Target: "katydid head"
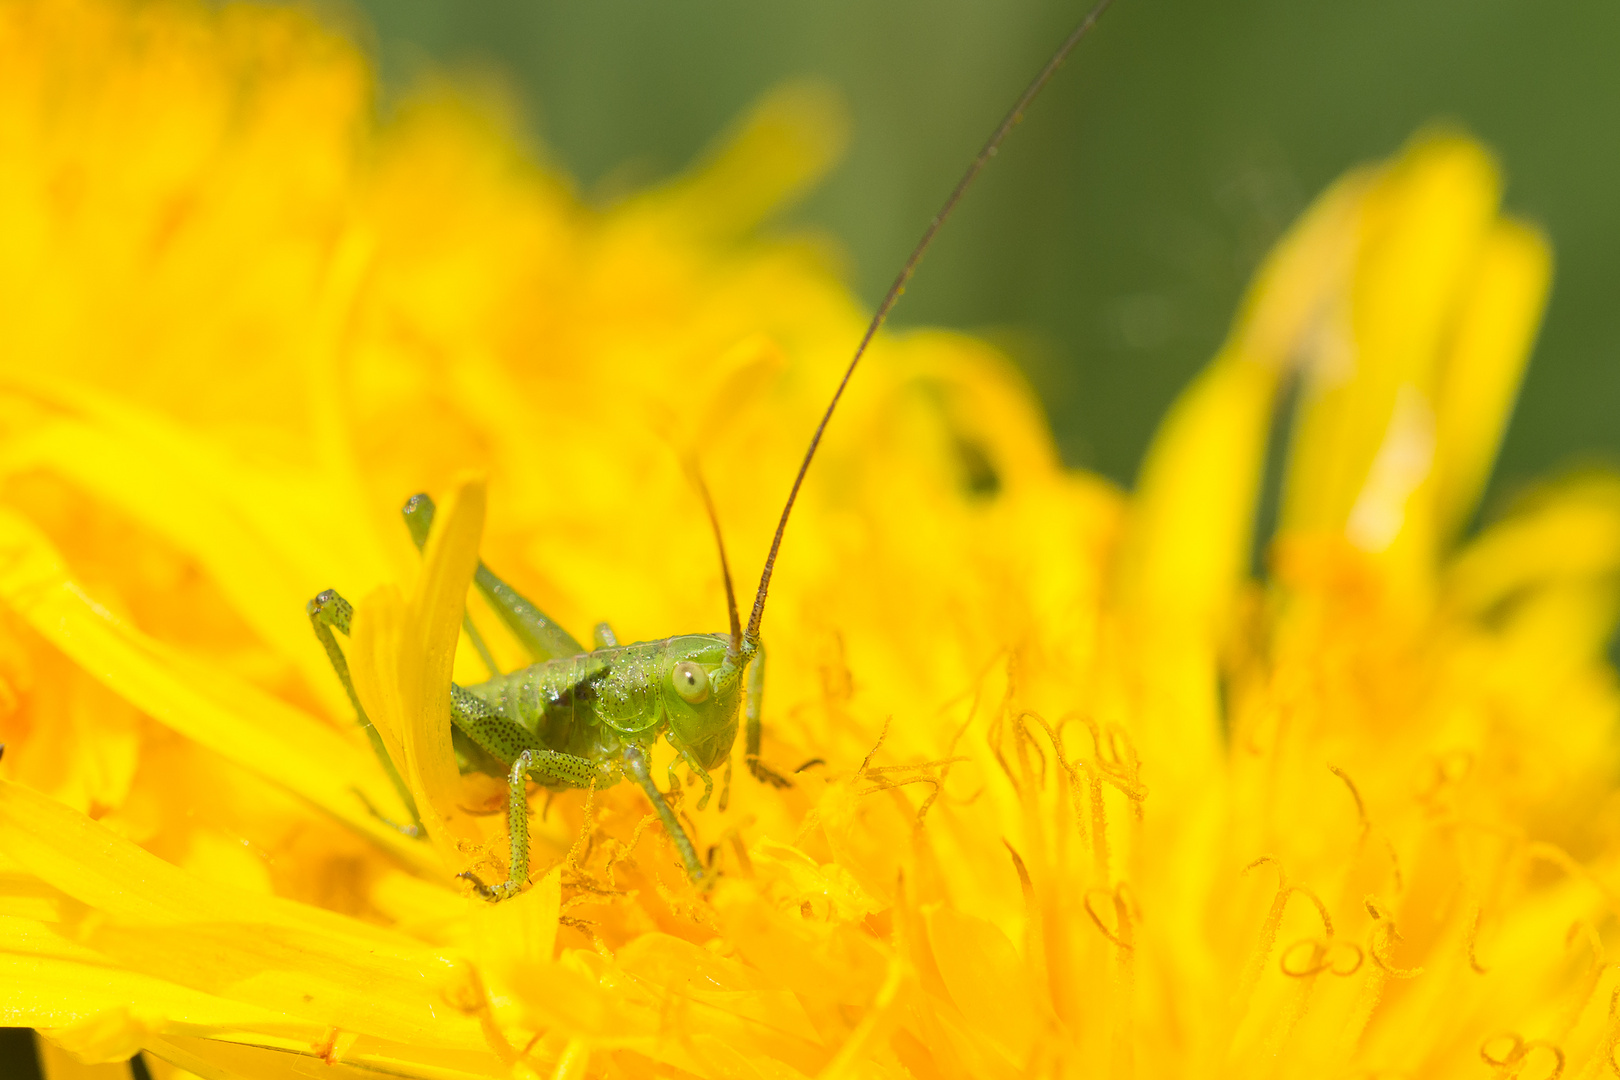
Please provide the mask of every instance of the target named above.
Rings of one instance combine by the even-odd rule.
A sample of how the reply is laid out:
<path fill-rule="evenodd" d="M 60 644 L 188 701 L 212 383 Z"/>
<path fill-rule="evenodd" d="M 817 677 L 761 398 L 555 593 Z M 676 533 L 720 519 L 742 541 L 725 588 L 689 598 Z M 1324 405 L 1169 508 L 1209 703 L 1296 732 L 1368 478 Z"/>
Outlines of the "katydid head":
<path fill-rule="evenodd" d="M 662 662 L 661 692 L 672 742 L 685 749 L 705 769 L 716 768 L 727 760 L 736 736 L 747 658 L 732 657 L 727 635 L 686 635 L 667 640 Z"/>

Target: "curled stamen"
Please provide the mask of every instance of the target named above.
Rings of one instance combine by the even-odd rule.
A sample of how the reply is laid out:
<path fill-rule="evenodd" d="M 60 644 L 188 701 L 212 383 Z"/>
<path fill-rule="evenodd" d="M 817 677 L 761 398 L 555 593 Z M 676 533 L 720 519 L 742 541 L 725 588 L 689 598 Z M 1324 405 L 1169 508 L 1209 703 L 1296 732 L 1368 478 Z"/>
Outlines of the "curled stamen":
<path fill-rule="evenodd" d="M 1110 725 L 1107 731 L 1107 745 L 1111 764 L 1130 769 L 1134 772 L 1134 767 L 1137 762 L 1134 746 L 1127 733 L 1118 726 Z"/>
<path fill-rule="evenodd" d="M 1116 901 L 1133 922 L 1140 922 L 1142 918 L 1141 909 L 1128 882 L 1121 881 L 1116 887 L 1115 891 Z"/>
<path fill-rule="evenodd" d="M 1038 905 L 1032 880 L 1025 864 L 1018 852 L 1004 836 L 1002 839 L 1012 859 L 1020 884 L 1021 891 L 1025 906 L 1025 914 L 1031 926 L 1038 925 L 1039 916 Z"/>
<path fill-rule="evenodd" d="M 1087 835 L 1081 792 L 1086 790 L 1094 780 L 1094 775 L 1089 764 L 1083 761 L 1069 762 L 1063 760 L 1060 755 L 1060 763 L 1064 768 L 1077 835 L 1085 842 Z M 1086 781 L 1083 783 L 1078 771 L 1082 769 L 1086 771 Z"/>
<path fill-rule="evenodd" d="M 1273 856 L 1263 855 L 1244 867 L 1241 873 L 1245 875 L 1254 870 L 1264 865 L 1274 865 L 1277 869 L 1279 876 L 1279 890 L 1286 889 L 1287 885 L 1286 873 L 1280 860 Z"/>
<path fill-rule="evenodd" d="M 1524 1051 L 1524 1041 L 1521 1036 L 1511 1033 L 1505 1033 L 1486 1038 L 1479 1047 L 1479 1055 L 1485 1063 L 1494 1067 L 1504 1067 L 1515 1063 L 1522 1058 Z M 1510 1045 L 1498 1052 L 1493 1046 L 1503 1040 L 1507 1040 Z"/>
<path fill-rule="evenodd" d="M 583 874 L 578 874 L 572 878 L 564 878 L 561 882 L 563 886 L 585 893 L 602 896 L 616 896 L 629 895 L 625 892 L 611 887 L 605 887 L 597 883 L 595 879 L 589 875 Z"/>
<path fill-rule="evenodd" d="M 1385 840 L 1386 849 L 1390 858 L 1395 893 L 1399 894 L 1404 891 L 1403 880 L 1398 854 L 1393 842 L 1386 835 Z"/>
<path fill-rule="evenodd" d="M 1051 729 L 1039 715 L 1026 710 L 1017 717 L 1017 727 L 1020 748 L 1028 748 L 1036 755 L 1040 768 L 1040 785 L 1044 788 L 1046 782 L 1047 764 L 1047 757 L 1045 752 L 1031 735 L 1027 721 L 1033 718 L 1045 731 L 1050 739 Z"/>
<path fill-rule="evenodd" d="M 972 760 L 964 755 L 915 763 L 877 767 L 865 766 L 855 775 L 872 780 L 872 786 L 858 792 L 858 796 L 869 795 L 879 791 L 890 790 L 912 784 L 922 783 L 931 785 L 933 789 L 916 811 L 917 825 L 921 826 L 930 808 L 944 793 L 944 783 L 951 765 Z M 938 776 L 923 775 L 889 779 L 890 774 L 902 774 L 935 768 L 941 770 Z"/>
<path fill-rule="evenodd" d="M 1308 898 L 1316 908 L 1323 924 L 1325 938 L 1331 941 L 1334 936 L 1334 929 L 1330 913 L 1322 900 L 1308 886 L 1297 885 L 1288 887 L 1287 892 L 1292 893 L 1298 893 Z"/>
<path fill-rule="evenodd" d="M 1369 945 L 1368 954 L 1376 965 L 1387 974 L 1395 978 L 1408 979 L 1421 975 L 1424 969 L 1420 966 L 1411 968 L 1401 968 L 1394 965 L 1386 955 L 1393 942 L 1403 940 L 1392 921 L 1380 920 L 1372 931 L 1372 940 Z M 1379 942 L 1379 932 L 1382 931 L 1382 943 Z"/>
<path fill-rule="evenodd" d="M 1601 963 L 1604 955 L 1604 949 L 1600 936 L 1591 922 L 1585 919 L 1578 919 L 1571 923 L 1566 933 L 1565 947 L 1572 948 L 1579 936 L 1591 947 L 1596 961 Z"/>
<path fill-rule="evenodd" d="M 1128 931 L 1130 916 L 1127 910 L 1127 903 L 1118 893 L 1102 888 L 1094 888 L 1087 891 L 1083 901 L 1085 909 L 1101 933 L 1110 941 L 1122 950 L 1130 951 L 1134 948 L 1128 936 Z M 1106 898 L 1113 904 L 1118 922 L 1117 928 L 1111 929 L 1093 906 L 1094 898 L 1099 895 Z"/>
<path fill-rule="evenodd" d="M 1092 822 L 1093 853 L 1095 869 L 1098 879 L 1106 881 L 1109 876 L 1109 848 L 1106 807 L 1103 799 L 1102 782 L 1093 773 L 1089 786 L 1089 804 Z"/>
<path fill-rule="evenodd" d="M 865 775 L 873 759 L 887 738 L 892 720 L 892 715 L 885 718 L 884 723 L 877 741 L 866 755 L 856 773 L 857 778 Z"/>
<path fill-rule="evenodd" d="M 862 769 L 862 773 L 867 776 L 872 776 L 909 770 L 919 770 L 928 768 L 943 767 L 955 763 L 965 762 L 972 759 L 965 756 L 958 756 L 910 764 L 905 764 Z"/>
<path fill-rule="evenodd" d="M 638 823 L 627 844 L 613 840 L 614 848 L 610 853 L 604 867 L 604 872 L 610 885 L 616 887 L 614 872 L 618 864 L 629 859 L 637 846 L 646 828 L 658 821 L 658 814 L 652 813 L 644 816 Z"/>
<path fill-rule="evenodd" d="M 1354 802 L 1363 840 L 1372 828 L 1363 799 L 1356 785 L 1347 773 L 1336 765 L 1328 765 L 1329 771 L 1339 778 L 1348 789 Z"/>
<path fill-rule="evenodd" d="M 595 950 L 604 958 L 611 959 L 613 954 L 596 930 L 596 924 L 592 921 L 565 915 L 559 915 L 558 924 L 578 930 L 591 938 Z"/>
<path fill-rule="evenodd" d="M 932 786 L 937 794 L 940 784 L 938 778 L 931 776 L 916 776 L 896 780 L 885 778 L 874 779 L 871 786 L 855 793 L 860 796 L 870 795 L 882 791 L 894 790 L 907 786 L 917 784 L 926 784 Z"/>
<path fill-rule="evenodd" d="M 595 825 L 594 821 L 596 785 L 594 778 L 588 788 L 582 814 L 580 830 L 565 857 L 565 863 L 569 868 L 583 873 L 583 861 L 589 857 L 594 838 Z"/>
<path fill-rule="evenodd" d="M 612 903 L 614 897 L 627 895 L 623 893 L 605 894 L 596 890 L 578 893 L 560 902 L 559 911 L 565 914 L 579 907 L 594 905 L 604 905 Z"/>
<path fill-rule="evenodd" d="M 1541 1080 L 1557 1080 L 1563 1073 L 1566 1063 L 1565 1055 L 1560 1047 L 1546 1040 L 1525 1040 L 1515 1033 L 1505 1033 L 1485 1039 L 1480 1046 L 1479 1054 L 1482 1060 L 1506 1075 L 1511 1068 L 1514 1076 L 1518 1075 L 1517 1068 L 1535 1049 L 1545 1050 L 1553 1056 L 1553 1069 Z M 1505 1039 L 1508 1044 L 1505 1048 L 1498 1045 Z"/>
<path fill-rule="evenodd" d="M 1114 787 L 1135 804 L 1135 809 L 1140 813 L 1140 805 L 1146 798 L 1149 793 L 1145 785 L 1104 768 L 1099 771 L 1100 778 Z"/>
<path fill-rule="evenodd" d="M 1306 938 L 1295 942 L 1284 950 L 1279 960 L 1279 967 L 1283 974 L 1295 978 L 1307 978 L 1327 972 L 1339 977 L 1347 977 L 1359 970 L 1365 959 L 1364 951 L 1354 943 L 1314 938 Z M 1309 947 L 1311 951 L 1309 960 L 1302 963 L 1291 963 L 1289 958 L 1294 957 L 1302 947 Z M 1345 966 L 1333 958 L 1336 949 L 1341 956 L 1349 956 L 1349 965 Z"/>
<path fill-rule="evenodd" d="M 1321 939 L 1307 938 L 1295 942 L 1284 950 L 1279 959 L 1279 968 L 1284 975 L 1296 978 L 1308 978 L 1329 970 L 1331 963 L 1327 946 Z M 1302 946 L 1309 951 L 1309 959 L 1297 965 L 1289 961 L 1300 950 Z"/>
<path fill-rule="evenodd" d="M 1026 711 L 1021 718 L 1033 720 L 1045 733 L 1061 766 L 1067 767 L 1060 735 L 1040 714 L 1032 711 Z M 1067 722 L 1067 718 L 1059 722 L 1059 728 Z"/>
<path fill-rule="evenodd" d="M 1466 938 L 1466 948 L 1470 967 L 1477 974 L 1483 975 L 1488 974 L 1488 969 L 1482 965 L 1477 956 L 1477 946 L 1482 917 L 1482 909 L 1476 905 L 1469 931 Z"/>

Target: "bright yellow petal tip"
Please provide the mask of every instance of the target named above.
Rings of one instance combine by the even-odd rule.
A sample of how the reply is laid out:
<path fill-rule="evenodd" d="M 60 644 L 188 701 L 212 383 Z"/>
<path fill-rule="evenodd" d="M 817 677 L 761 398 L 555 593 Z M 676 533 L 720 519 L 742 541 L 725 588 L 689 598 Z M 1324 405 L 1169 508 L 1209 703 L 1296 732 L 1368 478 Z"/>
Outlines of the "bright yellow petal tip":
<path fill-rule="evenodd" d="M 525 654 L 468 584 L 480 556 L 577 636 L 605 617 L 626 642 L 724 628 L 723 587 L 693 468 L 712 489 L 740 581 L 758 569 L 799 456 L 865 320 L 815 242 L 752 231 L 830 166 L 845 137 L 836 101 L 805 86 L 772 95 L 695 171 L 599 211 L 521 155 L 499 124 L 441 89 L 373 123 L 366 68 L 352 48 L 288 8 L 73 0 L 8 5 L 0 20 L 0 621 L 0 1020 L 38 1029 L 51 1080 L 99 1080 L 139 1050 L 155 1075 L 487 1077 L 1596 1076 L 1615 1068 L 1618 692 L 1607 658 L 1620 568 L 1620 477 L 1578 474 L 1530 493 L 1469 535 L 1546 300 L 1552 260 L 1544 237 L 1501 214 L 1496 164 L 1466 136 L 1436 131 L 1330 187 L 1262 264 L 1220 351 L 1167 414 L 1132 494 L 1061 466 L 1037 404 L 1008 362 L 982 343 L 938 330 L 880 337 L 827 436 L 784 544 L 767 615 L 766 757 L 794 786 L 765 787 L 736 761 L 727 796 L 700 810 L 677 770 L 677 811 L 710 872 L 697 888 L 637 787 L 533 795 L 529 889 L 492 907 L 454 876 L 505 872 L 504 780 L 458 773 L 447 717 L 450 682 L 482 679 L 464 617 L 506 670 Z M 360 602 L 342 647 L 388 763 L 374 757 L 303 607 L 328 586 Z M 419 557 L 396 508 L 422 489 L 440 499 L 433 532 Z M 1264 476 L 1275 409 L 1297 400 L 1284 477 Z M 1258 505 L 1275 480 L 1281 521 L 1254 573 Z M 420 811 L 427 837 L 407 838 L 391 768 Z"/>

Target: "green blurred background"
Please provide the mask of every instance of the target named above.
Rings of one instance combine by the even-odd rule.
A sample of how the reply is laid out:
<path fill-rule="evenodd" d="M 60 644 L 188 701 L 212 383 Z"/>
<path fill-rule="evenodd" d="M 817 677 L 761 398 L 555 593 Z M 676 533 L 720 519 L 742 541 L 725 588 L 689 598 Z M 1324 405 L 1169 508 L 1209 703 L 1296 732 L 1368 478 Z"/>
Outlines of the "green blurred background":
<path fill-rule="evenodd" d="M 1607 0 L 1230 0 L 1224 3 L 1118 0 L 951 222 L 896 314 L 896 324 L 944 324 L 988 334 L 1017 357 L 1045 402 L 1065 458 L 1127 483 L 1163 408 L 1218 344 L 1246 279 L 1267 247 L 1314 194 L 1353 163 L 1390 154 L 1418 127 L 1437 120 L 1462 125 L 1495 146 L 1508 172 L 1508 207 L 1548 229 L 1559 259 L 1551 307 L 1487 505 L 1538 474 L 1572 462 L 1620 457 L 1620 137 L 1620 4 Z M 321 8 L 376 55 L 388 98 L 442 71 L 503 85 L 543 153 L 598 198 L 679 170 L 766 90 L 787 78 L 819 77 L 844 92 L 853 118 L 853 140 L 846 161 L 789 220 L 825 229 L 845 245 L 855 288 L 874 304 L 971 153 L 1082 10 L 1080 0 L 327 0 Z M 32 1063 L 27 1032 L 0 1030 L 0 1072 L 26 1076 Z"/>
<path fill-rule="evenodd" d="M 1388 155 L 1419 127 L 1437 121 L 1462 125 L 1494 146 L 1507 169 L 1507 205 L 1550 231 L 1559 261 L 1551 308 L 1505 449 L 1492 497 L 1568 461 L 1620 455 L 1620 306 L 1613 297 L 1620 272 L 1620 4 L 1590 0 L 1360 0 L 1236 0 L 1224 3 L 1119 0 L 1036 107 L 942 237 L 894 317 L 897 324 L 942 324 L 986 333 L 1016 356 L 1044 400 L 1065 458 L 1127 482 L 1164 406 L 1219 343 L 1244 283 L 1266 248 L 1313 195 L 1352 163 Z M 347 22 L 378 59 L 388 94 L 438 70 L 500 81 L 544 154 L 574 176 L 589 197 L 678 171 L 767 89 L 789 77 L 819 77 L 843 91 L 854 119 L 847 159 L 791 219 L 828 230 L 844 244 L 856 289 L 874 303 L 968 157 L 1083 8 L 1073 0 L 345 0 Z"/>

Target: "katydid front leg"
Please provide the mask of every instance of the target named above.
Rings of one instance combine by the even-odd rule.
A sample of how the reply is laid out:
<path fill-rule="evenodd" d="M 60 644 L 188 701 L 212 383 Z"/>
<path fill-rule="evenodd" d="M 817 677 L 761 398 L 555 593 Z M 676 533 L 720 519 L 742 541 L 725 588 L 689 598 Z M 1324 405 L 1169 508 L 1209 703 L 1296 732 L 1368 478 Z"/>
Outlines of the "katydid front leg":
<path fill-rule="evenodd" d="M 648 797 L 665 828 L 666 833 L 676 845 L 688 873 L 694 882 L 701 883 L 704 878 L 704 871 L 694 846 L 679 823 L 670 805 L 653 780 L 647 756 L 640 746 L 632 744 L 623 751 L 625 762 L 629 772 Z"/>
<path fill-rule="evenodd" d="M 373 815 L 402 833 L 413 838 L 422 835 L 422 826 L 417 808 L 406 784 L 389 756 L 379 733 L 366 714 L 357 696 L 346 659 L 333 634 L 333 628 L 348 637 L 353 615 L 352 606 L 334 590 L 328 588 L 311 600 L 306 608 L 312 627 L 349 698 L 358 720 L 374 752 L 396 790 L 403 805 L 411 816 L 411 824 L 404 825 L 390 821 L 372 805 L 359 790 L 354 790 Z"/>

